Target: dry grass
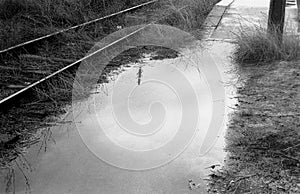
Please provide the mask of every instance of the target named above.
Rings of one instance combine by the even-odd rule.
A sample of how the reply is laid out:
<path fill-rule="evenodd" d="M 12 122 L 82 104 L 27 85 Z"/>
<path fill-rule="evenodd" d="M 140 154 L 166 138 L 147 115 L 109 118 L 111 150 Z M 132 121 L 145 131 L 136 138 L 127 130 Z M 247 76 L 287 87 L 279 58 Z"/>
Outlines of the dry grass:
<path fill-rule="evenodd" d="M 11 93 L 16 90 L 9 90 L 8 86 L 14 85 L 23 88 L 25 83 L 31 83 L 71 63 L 69 62 L 52 60 L 56 58 L 74 61 L 84 56 L 93 45 L 95 41 L 116 30 L 117 24 L 126 25 L 133 25 L 134 23 L 125 23 L 124 16 L 120 16 L 107 20 L 95 25 L 82 28 L 62 34 L 29 46 L 0 56 L 0 94 L 1 98 Z M 0 3 L 0 48 L 3 49 L 16 44 L 86 21 L 123 9 L 125 5 L 124 0 L 116 0 L 108 1 L 104 6 L 103 1 L 92 0 L 5 0 Z M 42 84 L 31 93 L 22 101 L 20 107 L 14 107 L 4 114 L 0 114 L 0 167 L 6 167 L 22 153 L 22 151 L 41 138 L 35 135 L 39 128 L 47 128 L 53 124 L 58 119 L 54 117 L 65 112 L 64 107 L 71 103 L 74 78 L 76 68 L 69 71 L 54 78 Z M 170 15 L 170 19 L 163 20 L 163 23 L 186 29 L 201 27 L 201 22 L 213 6 L 212 1 L 196 0 L 190 0 L 183 2 L 178 0 L 169 2 L 161 1 L 165 7 L 156 4 L 140 10 L 141 14 L 149 14 L 145 22 L 152 21 L 165 14 Z M 104 70 L 104 75 L 117 68 L 121 65 L 117 59 Z M 77 98 L 85 97 L 90 93 L 89 88 L 80 88 L 83 90 L 77 91 Z M 125 54 L 126 60 L 132 60 L 137 53 L 130 52 Z M 138 0 L 131 0 L 131 5 L 136 5 L 146 1 Z M 180 9 L 187 3 L 193 3 L 190 8 Z M 28 57 L 35 55 L 48 60 Z M 7 147 L 9 140 L 17 140 Z M 145 9 L 151 9 L 148 13 Z M 103 77 L 103 82 L 105 82 L 105 77 Z M 165 57 L 166 53 L 162 55 Z"/>
<path fill-rule="evenodd" d="M 236 49 L 233 55 L 234 60 L 239 64 L 249 64 L 266 63 L 281 60 L 289 61 L 299 59 L 300 55 L 300 39 L 299 35 L 295 34 L 290 34 L 284 33 L 282 39 L 278 36 L 276 36 L 276 32 L 268 33 L 264 27 L 260 26 L 252 26 L 250 27 L 244 26 L 236 36 L 236 40 L 237 44 Z"/>
<path fill-rule="evenodd" d="M 148 20 L 149 21 L 156 21 L 161 24 L 170 25 L 189 32 L 196 29 L 200 29 L 206 17 L 216 3 L 221 0 L 210 0 L 212 1 L 204 0 L 187 0 L 183 1 L 177 0 L 164 0 L 150 6 L 146 8 L 148 10 L 142 10 L 142 12 L 138 12 L 131 14 L 129 20 L 134 21 L 138 24 L 144 23 Z M 143 14 L 146 12 L 147 13 L 147 17 Z"/>
<path fill-rule="evenodd" d="M 122 21 L 119 16 L 110 20 L 106 20 L 100 23 L 71 31 L 65 33 L 11 52 L 0 55 L 0 95 L 1 99 L 24 87 L 29 84 L 34 82 L 67 65 L 79 58 L 83 57 L 92 46 L 95 41 L 105 35 L 114 31 L 116 24 Z M 45 35 L 55 31 L 75 25 L 125 8 L 125 1 L 121 0 L 105 1 L 107 4 L 103 5 L 104 1 L 88 0 L 5 0 L 0 2 L 0 49 L 1 49 Z M 0 168 L 6 167 L 21 154 L 24 149 L 34 143 L 40 138 L 36 136 L 37 129 L 46 128 L 57 120 L 56 116 L 62 114 L 66 105 L 71 103 L 74 78 L 76 67 L 69 71 L 59 75 L 51 79 L 37 87 L 20 102 L 21 106 L 12 108 L 0 116 Z M 77 98 L 82 98 L 87 96 L 89 92 L 87 88 L 81 88 L 81 91 L 74 91 Z M 141 4 L 141 0 L 131 1 L 131 5 Z M 57 60 L 52 59 L 65 59 L 69 62 Z M 41 58 L 32 58 L 32 56 L 37 56 Z"/>
<path fill-rule="evenodd" d="M 248 67 L 251 74 L 243 87 L 238 88 L 238 104 L 229 124 L 226 137 L 226 150 L 228 153 L 228 157 L 222 170 L 212 174 L 211 193 L 253 193 L 258 194 L 281 193 L 288 193 L 295 194 L 300 192 L 300 133 L 299 129 L 300 121 L 300 115 L 298 110 L 300 105 L 299 95 L 300 89 L 299 85 L 300 81 L 300 69 L 299 62 L 276 62 L 253 67 Z"/>
<path fill-rule="evenodd" d="M 189 31 L 201 28 L 202 25 L 206 17 L 211 10 L 213 6 L 214 5 L 221 0 L 213 0 L 209 1 L 205 0 L 188 0 L 184 1 L 178 0 L 168 0 L 160 2 L 162 8 L 164 9 L 160 10 L 163 11 L 156 16 L 164 19 L 160 20 L 160 23 L 166 24 L 177 27 L 184 30 Z M 167 13 L 168 17 L 164 18 L 164 17 Z"/>
<path fill-rule="evenodd" d="M 244 82 L 243 86 L 237 88 L 237 94 L 238 104 L 234 107 L 235 111 L 232 113 L 226 136 L 226 145 L 227 157 L 224 166 L 219 170 L 215 170 L 210 176 L 209 193 L 249 193 L 258 194 L 281 193 L 288 193 L 295 194 L 300 192 L 300 133 L 299 129 L 300 123 L 299 110 L 300 104 L 299 97 L 300 89 L 299 85 L 300 81 L 300 64 L 299 60 L 300 54 L 300 39 L 298 35 L 294 34 L 295 30 L 288 33 L 284 32 L 282 39 L 277 37 L 275 32 L 268 33 L 264 27 L 256 25 L 250 27 L 244 26 L 236 36 L 237 45 L 233 57 L 242 73 L 247 75 L 245 80 L 239 80 Z"/>
<path fill-rule="evenodd" d="M 0 34 L 1 38 L 0 45 L 0 49 L 3 49 L 13 45 L 45 35 L 55 31 L 88 21 L 107 14 L 119 11 L 125 8 L 126 6 L 123 0 L 106 1 L 84 0 L 20 0 L 5 0 L 0 2 Z M 138 0 L 134 3 L 142 2 Z M 104 4 L 103 2 L 108 2 Z"/>
<path fill-rule="evenodd" d="M 73 88 L 76 67 L 43 83 L 21 101 L 20 107 L 13 107 L 4 114 L 0 114 L 0 168 L 8 169 L 7 180 L 7 192 L 14 191 L 14 172 L 13 165 L 19 163 L 23 165 L 22 157 L 27 148 L 34 144 L 42 142 L 40 149 L 47 150 L 47 142 L 51 137 L 50 127 L 59 122 L 57 116 L 65 113 L 65 106 L 71 103 L 72 97 L 83 98 L 89 95 L 90 89 L 77 87 L 79 90 L 74 93 Z M 58 30 L 78 24 L 122 9 L 126 6 L 124 0 L 24 0 L 5 0 L 0 2 L 0 50 L 4 48 L 42 36 Z M 8 90 L 9 85 L 13 84 L 19 87 L 24 87 L 24 84 L 32 83 L 71 63 L 52 59 L 66 59 L 70 61 L 74 61 L 84 56 L 97 40 L 116 30 L 116 25 L 134 25 L 135 23 L 126 23 L 123 15 L 99 23 L 62 34 L 18 50 L 0 56 L 0 97 L 7 96 L 16 90 Z M 156 4 L 140 10 L 144 18 L 146 12 L 147 19 L 141 22 L 155 21 L 158 17 L 171 14 L 169 19 L 164 19 L 162 23 L 185 29 L 200 27 L 206 15 L 217 1 L 194 0 L 178 1 L 162 2 L 164 6 Z M 136 60 L 136 55 L 150 48 L 143 48 L 133 52 L 123 53 L 124 56 L 112 61 L 104 71 L 99 81 L 106 82 L 105 75 L 118 68 L 125 61 Z M 147 0 L 127 0 L 127 6 L 137 5 Z M 153 48 L 162 52 L 162 58 L 168 56 L 164 49 Z M 27 188 L 30 192 L 30 187 L 27 176 L 25 177 Z M 181 9 L 187 2 L 193 7 Z M 43 58 L 37 58 L 27 57 L 35 55 Z M 125 15 L 134 15 L 133 12 Z"/>

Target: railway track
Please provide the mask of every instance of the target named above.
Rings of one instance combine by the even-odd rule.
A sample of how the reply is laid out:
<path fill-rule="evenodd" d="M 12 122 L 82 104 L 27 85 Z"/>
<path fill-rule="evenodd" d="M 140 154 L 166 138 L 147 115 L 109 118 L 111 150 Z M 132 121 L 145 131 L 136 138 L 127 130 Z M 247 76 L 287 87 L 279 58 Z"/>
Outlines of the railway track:
<path fill-rule="evenodd" d="M 19 59 L 13 62 L 20 63 L 17 69 L 13 68 L 9 65 L 10 61 L 5 61 L 0 64 L 0 70 L 9 72 L 7 74 L 3 74 L 0 76 L 7 76 L 7 79 L 11 79 L 11 82 L 9 81 L 5 83 L 0 83 L 0 91 L 3 95 L 0 95 L 0 111 L 6 111 L 11 105 L 15 104 L 34 88 L 44 82 L 71 68 L 93 55 L 106 49 L 104 47 L 95 52 L 86 56 L 82 56 L 78 59 L 76 56 L 63 58 L 54 56 L 48 57 L 27 53 L 27 52 L 19 54 L 16 56 L 13 54 L 15 50 L 20 50 L 33 44 L 37 44 L 39 42 L 46 41 L 54 37 L 61 35 L 70 31 L 79 29 L 79 28 L 94 24 L 102 21 L 137 9 L 143 7 L 153 4 L 160 0 L 152 0 L 117 12 L 80 24 L 61 30 L 49 34 L 32 40 L 27 41 L 23 43 L 1 50 L 0 51 L 0 57 L 4 55 L 11 56 Z M 53 68 L 45 70 L 44 69 L 24 68 L 23 64 L 24 60 L 26 64 L 34 60 L 34 63 L 41 64 L 46 61 L 49 63 L 53 64 Z M 79 43 L 89 48 L 92 46 L 93 42 L 83 41 L 85 42 Z M 295 6 L 296 4 L 295 0 L 287 0 L 287 6 Z M 22 77 L 22 81 L 14 80 Z M 12 74 L 11 72 L 18 74 L 16 75 Z M 56 64 L 62 64 L 57 66 Z M 69 42 L 72 44 L 72 41 Z M 1 57 L 0 60 L 1 63 Z"/>
<path fill-rule="evenodd" d="M 175 18 L 188 8 L 187 11 L 193 7 L 184 2 L 179 3 L 174 11 L 173 6 L 170 10 L 166 11 L 168 5 L 162 8 L 155 5 L 159 0 L 153 0 L 100 18 L 65 29 L 5 49 L 0 51 L 0 150 L 0 167 L 9 169 L 11 162 L 20 156 L 20 149 L 25 149 L 34 144 L 41 142 L 41 149 L 46 149 L 47 142 L 51 137 L 51 127 L 65 121 L 57 118 L 57 115 L 62 115 L 66 112 L 64 108 L 71 103 L 72 97 L 72 91 L 75 74 L 78 66 L 81 62 L 97 53 L 104 51 L 109 47 L 141 31 L 148 26 L 155 23 L 175 25 L 169 23 L 168 19 L 175 19 L 169 16 L 175 13 Z M 141 12 L 137 11 L 130 15 L 130 20 L 138 17 L 137 23 L 136 21 L 125 23 L 125 27 L 135 26 L 141 23 L 140 27 L 135 27 L 126 35 L 103 47 L 88 53 L 98 41 L 114 31 L 110 31 L 106 34 L 101 34 L 94 39 L 87 39 L 81 36 L 93 23 L 92 30 L 94 27 L 105 25 L 105 19 L 121 16 L 123 14 L 142 7 L 147 7 Z M 104 84 L 107 78 L 106 73 L 110 73 L 115 70 L 119 70 L 120 65 L 127 64 L 136 60 L 140 59 L 140 54 L 154 51 L 160 53 L 159 48 L 165 58 L 166 49 L 148 46 L 127 50 L 111 61 L 104 70 L 98 81 Z M 67 85 L 60 88 L 60 83 L 65 84 L 64 82 L 58 82 L 63 78 L 69 78 Z M 52 87 L 60 91 L 51 93 L 51 84 L 59 87 Z M 46 93 L 39 96 L 40 91 L 46 91 Z M 208 7 L 212 8 L 215 3 L 211 3 Z M 150 16 L 144 19 L 145 13 Z M 38 49 L 32 51 L 32 47 Z M 208 13 L 211 9 L 206 9 Z M 169 56 L 177 55 L 173 53 Z M 87 93 L 83 93 L 85 98 Z M 87 91 L 89 95 L 91 91 Z"/>
<path fill-rule="evenodd" d="M 0 86 L 2 95 L 0 97 L 0 111 L 3 112 L 7 111 L 10 107 L 16 104 L 36 87 L 45 82 L 77 65 L 81 62 L 95 54 L 104 50 L 108 47 L 138 32 L 144 28 L 143 27 L 111 44 L 92 53 L 86 56 L 82 56 L 78 59 L 74 55 L 71 57 L 69 56 L 65 58 L 59 57 L 53 57 L 50 53 L 50 57 L 28 53 L 26 48 L 33 44 L 37 44 L 41 42 L 46 42 L 50 39 L 59 36 L 63 36 L 64 33 L 97 23 L 106 19 L 121 15 L 130 11 L 156 3 L 159 0 L 153 0 L 130 8 L 102 17 L 65 29 L 53 33 L 4 49 L 0 51 L 0 56 L 6 56 L 2 63 L 5 65 L 0 65 L 1 74 L 11 80 L 4 83 L 0 82 Z M 47 69 L 33 68 L 31 64 L 28 68 L 23 64 L 33 63 L 37 66 L 42 66 L 46 61 L 52 67 Z M 83 41 L 75 43 L 80 45 L 82 47 L 89 48 L 94 45 L 92 41 Z M 11 61 L 14 63 L 19 63 L 13 67 L 10 66 L 10 57 L 17 59 Z M 22 50 L 26 52 L 18 52 L 16 56 L 14 50 L 22 51 Z M 74 44 L 71 40 L 68 44 Z M 17 79 L 22 77 L 22 81 Z M 84 53 L 88 50 L 81 52 Z"/>

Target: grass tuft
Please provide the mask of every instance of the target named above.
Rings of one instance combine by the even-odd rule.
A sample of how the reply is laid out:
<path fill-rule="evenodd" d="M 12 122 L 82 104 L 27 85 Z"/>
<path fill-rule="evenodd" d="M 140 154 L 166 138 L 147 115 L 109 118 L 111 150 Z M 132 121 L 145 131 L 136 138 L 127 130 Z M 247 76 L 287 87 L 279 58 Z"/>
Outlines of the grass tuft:
<path fill-rule="evenodd" d="M 210 1 L 209 2 L 204 0 L 189 0 L 182 2 L 184 1 L 173 0 L 169 0 L 165 2 L 165 6 L 167 11 L 167 13 L 171 13 L 170 17 L 167 17 L 166 21 L 165 22 L 173 26 L 177 26 L 182 29 L 187 30 L 193 30 L 193 29 L 201 27 L 206 17 L 210 11 L 212 7 L 218 0 Z"/>
<path fill-rule="evenodd" d="M 282 60 L 286 61 L 297 60 L 300 56 L 300 39 L 298 35 L 294 34 L 290 34 L 284 33 L 282 39 L 276 36 L 277 32 L 268 33 L 264 27 L 258 26 L 253 26 L 251 27 L 242 27 L 240 31 L 236 36 L 236 40 L 237 44 L 235 51 L 233 54 L 233 59 L 239 64 L 250 64 L 265 63 Z"/>
<path fill-rule="evenodd" d="M 136 19 L 144 22 L 137 24 L 149 23 L 165 16 L 173 19 L 167 19 L 162 23 L 180 27 L 187 29 L 191 27 L 200 27 L 204 17 L 218 0 L 209 1 L 201 0 L 189 0 L 185 1 L 173 0 L 168 3 L 161 1 L 164 7 L 157 3 L 126 14 L 107 19 L 95 24 L 69 31 L 36 43 L 0 55 L 0 99 L 8 96 L 17 90 L 37 81 L 84 56 L 97 41 L 116 30 L 117 25 L 124 27 L 135 25 L 135 23 L 127 22 L 126 17 L 132 16 Z M 39 85 L 25 98 L 20 101 L 20 107 L 13 107 L 4 114 L 0 114 L 0 157 L 0 168 L 6 168 L 28 147 L 40 141 L 40 137 L 36 135 L 41 130 L 43 131 L 60 121 L 59 115 L 65 113 L 65 106 L 72 104 L 72 98 L 79 99 L 87 97 L 91 92 L 91 88 L 79 86 L 78 80 L 75 80 L 76 66 L 56 76 Z M 47 0 L 1 0 L 0 5 L 0 50 L 65 28 L 121 10 L 130 6 L 136 5 L 149 0 Z M 131 62 L 138 59 L 141 53 L 155 50 L 158 54 L 157 59 L 177 56 L 164 49 L 152 48 L 139 48 L 123 53 L 107 65 L 99 79 L 99 83 L 105 83 L 108 75 L 126 62 Z M 192 2 L 196 4 L 190 8 L 180 9 L 186 5 L 191 5 Z M 74 85 L 78 86 L 76 91 L 72 90 Z M 9 173 L 9 177 L 13 177 L 13 173 Z M 198 18 L 199 25 L 194 18 Z M 169 16 L 171 9 L 173 14 Z"/>
<path fill-rule="evenodd" d="M 205 0 L 187 0 L 183 1 L 179 0 L 166 0 L 158 2 L 160 7 L 161 7 L 160 12 L 155 12 L 156 16 L 154 20 L 159 20 L 160 23 L 170 25 L 179 28 L 183 30 L 190 31 L 201 27 L 206 17 L 216 3 L 221 0 L 213 0 L 209 1 Z"/>

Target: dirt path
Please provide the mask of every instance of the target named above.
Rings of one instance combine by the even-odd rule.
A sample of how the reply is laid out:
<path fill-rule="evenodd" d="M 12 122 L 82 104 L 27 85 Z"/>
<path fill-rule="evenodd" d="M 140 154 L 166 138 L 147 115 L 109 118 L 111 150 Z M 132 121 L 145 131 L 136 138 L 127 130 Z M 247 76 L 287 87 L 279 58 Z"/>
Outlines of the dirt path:
<path fill-rule="evenodd" d="M 300 191 L 300 125 L 300 115 L 299 111 L 300 105 L 300 61 L 286 62 L 282 61 L 264 65 L 257 65 L 241 68 L 239 74 L 246 75 L 243 86 L 239 87 L 237 92 L 238 96 L 237 98 L 239 103 L 232 107 L 235 111 L 231 116 L 231 121 L 228 128 L 226 138 L 226 150 L 228 154 L 225 162 L 225 166 L 220 170 L 216 170 L 211 174 L 210 193 L 299 193 Z M 232 7 L 226 12 L 218 28 L 211 34 L 210 39 L 217 41 L 227 41 L 234 42 L 234 33 L 237 33 L 240 23 L 244 24 L 257 23 L 261 17 L 259 13 L 268 11 L 268 2 L 259 5 L 254 3 L 250 5 L 241 0 L 236 0 Z"/>
<path fill-rule="evenodd" d="M 228 156 L 225 167 L 220 171 L 218 171 L 212 176 L 215 182 L 211 184 L 216 191 L 223 193 L 299 193 L 300 185 L 300 133 L 299 129 L 300 123 L 300 116 L 299 112 L 300 102 L 299 98 L 300 90 L 300 69 L 299 62 L 282 62 L 263 66 L 249 68 L 249 77 L 244 86 L 238 89 L 238 97 L 239 105 L 235 107 L 236 111 L 232 116 L 231 122 L 229 126 L 226 139 Z"/>

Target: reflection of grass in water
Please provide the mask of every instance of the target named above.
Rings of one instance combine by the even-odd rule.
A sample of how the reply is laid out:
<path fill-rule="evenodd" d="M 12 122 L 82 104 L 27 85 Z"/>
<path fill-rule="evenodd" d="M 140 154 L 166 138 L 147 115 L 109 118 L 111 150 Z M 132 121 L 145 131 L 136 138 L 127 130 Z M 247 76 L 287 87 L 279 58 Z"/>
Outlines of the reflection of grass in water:
<path fill-rule="evenodd" d="M 90 89 L 78 87 L 79 91 L 72 91 L 74 82 L 74 78 L 71 73 L 63 73 L 58 77 L 47 82 L 38 87 L 30 97 L 30 101 L 26 103 L 19 108 L 14 108 L 7 114 L 2 114 L 0 118 L 0 123 L 6 124 L 2 126 L 6 129 L 11 129 L 12 137 L 16 136 L 20 137 L 20 141 L 15 142 L 9 149 L 0 149 L 1 156 L 6 156 L 0 158 L 1 166 L 11 169 L 9 170 L 7 177 L 11 177 L 7 180 L 7 186 L 10 190 L 13 185 L 15 176 L 14 175 L 15 171 L 11 167 L 11 161 L 15 161 L 17 157 L 24 157 L 22 154 L 26 148 L 34 144 L 40 143 L 39 153 L 42 151 L 47 151 L 47 145 L 50 140 L 55 142 L 52 136 L 51 127 L 64 122 L 55 116 L 65 113 L 61 107 L 72 102 L 70 101 L 72 97 L 78 99 L 86 98 L 90 93 Z M 155 60 L 160 60 L 166 58 L 173 58 L 178 56 L 177 52 L 173 50 L 161 47 L 148 46 L 150 47 L 140 47 L 128 50 L 118 56 L 111 61 L 103 73 L 104 76 L 99 78 L 99 83 L 104 83 L 109 81 L 107 79 L 113 70 L 120 73 L 119 69 L 122 69 L 122 65 L 125 65 L 131 62 L 138 62 L 144 53 L 156 53 Z M 25 172 L 22 168 L 25 165 L 21 164 L 16 168 L 23 171 L 22 173 L 28 189 L 30 189 L 30 185 Z M 9 125 L 12 123 L 4 123 L 12 117 L 14 117 L 14 123 L 20 127 Z M 26 130 L 20 126 L 26 126 Z M 73 93 L 76 96 L 72 96 Z M 38 133 L 35 131 L 41 131 Z"/>
<path fill-rule="evenodd" d="M 26 187 L 25 189 L 25 193 L 30 193 L 31 191 L 30 181 L 28 176 L 26 175 L 31 172 L 32 172 L 32 168 L 30 164 L 26 158 L 24 153 L 21 150 L 25 148 L 18 147 L 19 151 L 18 156 L 14 161 L 13 163 L 9 162 L 4 169 L 8 171 L 5 178 L 6 183 L 6 187 L 5 189 L 6 193 L 15 193 L 16 172 L 19 171 L 24 179 L 23 179 L 25 183 Z M 56 143 L 52 135 L 51 127 L 48 127 L 44 129 L 41 129 L 39 135 L 35 134 L 36 137 L 29 142 L 26 142 L 26 143 L 31 145 L 40 143 L 39 149 L 37 153 L 37 155 L 39 155 L 41 151 L 47 152 L 48 142 L 51 141 L 54 143 Z"/>
<path fill-rule="evenodd" d="M 14 169 L 10 169 L 9 167 L 8 172 L 5 178 L 6 182 L 6 186 L 5 191 L 7 193 L 11 193 L 9 192 L 15 193 L 15 171 Z"/>
<path fill-rule="evenodd" d="M 8 186 L 14 185 L 15 175 L 15 170 L 11 167 L 12 161 L 15 161 L 31 145 L 42 142 L 41 149 L 46 149 L 48 138 L 35 134 L 41 127 L 45 131 L 59 120 L 56 116 L 65 113 L 64 106 L 71 103 L 74 78 L 76 68 L 66 73 L 60 75 L 42 84 L 21 101 L 20 107 L 14 107 L 4 114 L 0 114 L 0 125 L 2 129 L 1 134 L 8 136 L 8 140 L 19 137 L 19 140 L 6 149 L 2 147 L 6 143 L 0 139 L 0 162 L 1 168 L 9 168 L 12 170 L 8 173 L 7 180 Z M 94 41 L 113 30 L 116 25 L 123 22 L 122 17 L 113 19 L 105 21 L 101 24 L 97 24 L 93 27 L 87 27 L 52 38 L 44 42 L 32 45 L 23 51 L 17 51 L 9 55 L 5 55 L 1 56 L 1 62 L 5 62 L 5 66 L 0 66 L 0 82 L 5 84 L 9 80 L 8 84 L 14 84 L 19 87 L 24 87 L 24 83 L 42 78 L 50 72 L 55 71 L 69 63 L 62 61 L 53 59 L 65 59 L 73 61 L 85 55 L 86 51 L 90 48 Z M 94 13 L 101 10 L 92 5 L 94 10 L 88 10 L 92 7 L 81 7 L 87 2 L 101 3 L 103 1 L 76 1 L 40 0 L 36 1 L 26 0 L 18 1 L 12 0 L 4 0 L 5 3 L 17 4 L 15 8 L 7 8 L 7 10 L 11 9 L 15 9 L 10 13 L 6 11 L 0 13 L 0 31 L 3 36 L 0 41 L 0 48 L 4 48 L 34 38 L 44 35 L 57 30 L 77 24 L 104 14 L 102 13 Z M 140 53 L 157 51 L 155 60 L 176 57 L 178 54 L 162 48 L 151 48 L 151 46 L 146 48 L 138 48 L 136 52 L 130 51 L 127 56 L 120 59 L 112 60 L 104 71 L 104 76 L 100 78 L 101 82 L 105 82 L 106 75 L 113 70 L 117 69 L 126 62 L 139 58 Z M 89 95 L 89 88 L 78 87 L 79 91 L 75 91 L 76 97 L 80 98 L 84 98 Z M 189 14 L 193 11 L 182 13 L 177 13 L 181 22 L 186 22 Z M 175 22 L 171 18 L 167 24 L 174 25 L 176 23 L 185 27 L 185 23 Z M 22 173 L 26 181 L 26 188 L 31 189 L 27 178 L 26 173 Z M 1 87 L 1 93 L 10 91 L 6 88 Z M 113 6 L 108 12 L 115 12 L 117 7 Z M 133 0 L 132 4 L 139 4 L 140 0 Z M 37 9 L 26 9 L 31 6 L 38 6 Z M 174 1 L 170 8 L 181 1 Z M 167 13 L 166 10 L 156 9 L 162 13 Z M 22 168 L 23 162 L 15 164 Z M 115 0 L 123 5 L 124 0 Z M 37 55 L 48 60 L 37 58 L 33 55 Z M 18 57 L 19 53 L 24 54 L 31 54 Z M 209 5 L 212 9 L 212 3 L 206 1 Z M 81 11 L 88 8 L 87 12 Z M 149 19 L 154 20 L 154 15 Z M 60 11 L 67 8 L 69 8 L 65 11 Z M 28 5 L 23 3 L 28 1 Z M 178 11 L 176 7 L 174 12 Z M 52 14 L 58 12 L 60 14 Z"/>
<path fill-rule="evenodd" d="M 15 186 L 16 178 L 16 169 L 20 171 L 24 179 L 26 187 L 25 189 L 25 193 L 29 192 L 31 191 L 30 182 L 28 177 L 26 174 L 32 171 L 30 164 L 28 162 L 23 154 L 21 154 L 17 157 L 19 158 L 12 163 L 16 166 L 15 167 L 11 166 L 7 168 L 8 172 L 5 178 L 6 182 L 6 186 L 5 191 L 7 193 L 15 193 L 15 189 L 16 185 Z M 19 159 L 19 163 L 18 161 Z"/>

